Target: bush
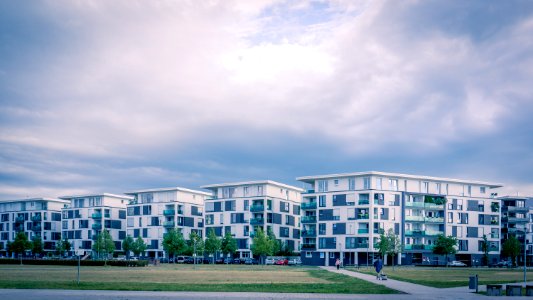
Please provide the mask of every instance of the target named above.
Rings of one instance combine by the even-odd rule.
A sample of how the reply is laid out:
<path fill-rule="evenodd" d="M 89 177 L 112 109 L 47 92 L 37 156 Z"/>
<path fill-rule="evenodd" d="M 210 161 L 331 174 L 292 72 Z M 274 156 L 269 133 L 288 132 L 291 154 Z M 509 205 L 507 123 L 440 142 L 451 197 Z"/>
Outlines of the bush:
<path fill-rule="evenodd" d="M 27 259 L 23 259 L 21 264 L 30 265 L 56 265 L 77 266 L 79 261 L 75 260 L 41 260 Z M 130 261 L 114 261 L 112 260 L 107 262 L 107 265 L 111 266 L 132 267 L 144 267 L 148 265 L 148 260 Z M 80 263 L 81 266 L 104 266 L 106 263 L 104 260 L 82 260 Z M 0 259 L 0 264 L 20 264 L 20 259 Z"/>

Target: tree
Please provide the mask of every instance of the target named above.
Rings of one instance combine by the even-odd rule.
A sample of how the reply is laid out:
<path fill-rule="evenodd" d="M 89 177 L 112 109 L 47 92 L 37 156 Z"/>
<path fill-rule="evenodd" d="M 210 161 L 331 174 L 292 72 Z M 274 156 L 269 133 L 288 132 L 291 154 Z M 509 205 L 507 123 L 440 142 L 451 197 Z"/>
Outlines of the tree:
<path fill-rule="evenodd" d="M 58 255 L 62 255 L 64 250 L 63 243 L 63 242 L 60 238 L 56 243 L 55 248 L 57 256 Z"/>
<path fill-rule="evenodd" d="M 384 258 L 386 253 L 389 251 L 389 240 L 385 234 L 384 231 L 381 231 L 379 241 L 377 245 L 378 252 L 379 252 L 382 258 Z"/>
<path fill-rule="evenodd" d="M 489 245 L 488 240 L 486 235 L 484 233 L 483 238 L 481 244 L 481 250 L 484 254 L 483 255 L 482 264 L 484 265 L 488 265 L 489 258 L 488 254 L 489 250 Z"/>
<path fill-rule="evenodd" d="M 391 256 L 392 258 L 392 264 L 394 270 L 394 258 L 400 253 L 402 249 L 402 245 L 401 240 L 399 236 L 395 234 L 394 230 L 392 228 L 388 230 L 387 237 L 387 243 L 388 245 L 387 254 Z"/>
<path fill-rule="evenodd" d="M 40 236 L 34 236 L 31 243 L 31 248 L 33 255 L 39 255 L 43 253 L 44 252 L 42 239 L 41 238 Z"/>
<path fill-rule="evenodd" d="M 25 233 L 23 232 L 18 232 L 15 237 L 14 241 L 10 244 L 10 250 L 21 256 L 24 252 L 31 249 L 32 245 L 32 244 L 28 239 Z"/>
<path fill-rule="evenodd" d="M 237 242 L 229 232 L 226 232 L 221 242 L 221 250 L 225 257 L 228 254 L 234 255 L 234 254 L 237 250 Z"/>
<path fill-rule="evenodd" d="M 198 253 L 203 253 L 204 247 L 204 242 L 202 238 L 194 231 L 192 231 L 189 236 L 189 240 L 187 242 L 187 246 L 186 251 L 187 255 L 190 255 L 197 256 Z"/>
<path fill-rule="evenodd" d="M 205 241 L 205 251 L 209 254 L 211 255 L 215 255 L 221 248 L 221 241 L 216 235 L 213 229 L 214 228 L 210 228 L 209 232 Z M 214 256 L 213 256 L 213 260 L 214 260 Z"/>
<path fill-rule="evenodd" d="M 173 256 L 180 254 L 185 251 L 187 246 L 185 241 L 181 232 L 174 228 L 168 231 L 164 236 L 163 241 L 163 246 L 164 252 L 165 250 L 170 258 L 171 254 Z"/>
<path fill-rule="evenodd" d="M 109 254 L 114 252 L 115 250 L 115 245 L 113 240 L 108 230 L 104 230 L 98 234 L 94 244 L 92 248 L 97 252 L 99 257 L 104 254 L 104 259 L 107 261 Z"/>
<path fill-rule="evenodd" d="M 511 258 L 513 265 L 516 265 L 516 258 L 520 253 L 521 247 L 520 243 L 516 237 L 515 236 L 511 236 L 503 243 L 501 252 L 503 256 Z"/>
<path fill-rule="evenodd" d="M 433 253 L 439 255 L 445 255 L 446 259 L 446 262 L 448 262 L 448 255 L 455 254 L 457 250 L 456 248 L 457 242 L 457 241 L 456 237 L 450 236 L 447 237 L 440 233 L 434 243 L 433 252 Z"/>
<path fill-rule="evenodd" d="M 130 257 L 130 251 L 132 251 L 134 246 L 135 241 L 134 240 L 131 236 L 128 235 L 122 242 L 122 249 L 125 253 L 127 261 Z"/>
<path fill-rule="evenodd" d="M 269 228 L 268 231 L 268 235 L 267 237 L 272 249 L 272 250 L 269 255 L 283 255 L 282 252 L 282 244 L 277 238 L 271 228 Z"/>
<path fill-rule="evenodd" d="M 131 251 L 135 254 L 134 255 L 138 257 L 138 256 L 146 251 L 147 247 L 146 243 L 144 241 L 141 237 L 142 236 L 138 236 L 136 240 L 132 243 L 132 247 Z"/>
<path fill-rule="evenodd" d="M 255 232 L 256 232 L 251 249 L 253 254 L 256 256 L 260 257 L 260 258 L 263 263 L 263 258 L 268 255 L 272 255 L 274 249 L 274 245 L 271 239 L 265 235 L 262 229 L 258 228 Z"/>
<path fill-rule="evenodd" d="M 65 238 L 62 243 L 62 245 L 63 251 L 70 252 L 70 251 L 72 247 L 71 243 L 69 242 L 68 238 Z"/>

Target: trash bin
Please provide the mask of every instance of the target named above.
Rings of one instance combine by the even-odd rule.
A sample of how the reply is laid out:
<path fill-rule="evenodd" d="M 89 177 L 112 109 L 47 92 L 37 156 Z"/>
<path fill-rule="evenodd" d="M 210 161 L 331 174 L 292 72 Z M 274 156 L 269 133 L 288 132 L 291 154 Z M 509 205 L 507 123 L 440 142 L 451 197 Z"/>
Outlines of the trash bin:
<path fill-rule="evenodd" d="M 487 296 L 501 296 L 502 289 L 502 285 L 496 284 L 488 284 L 487 287 Z"/>
<path fill-rule="evenodd" d="M 522 296 L 522 286 L 520 285 L 506 285 L 506 295 L 509 296 Z"/>
<path fill-rule="evenodd" d="M 469 277 L 469 289 L 475 289 L 477 293 L 478 291 L 478 274 Z"/>

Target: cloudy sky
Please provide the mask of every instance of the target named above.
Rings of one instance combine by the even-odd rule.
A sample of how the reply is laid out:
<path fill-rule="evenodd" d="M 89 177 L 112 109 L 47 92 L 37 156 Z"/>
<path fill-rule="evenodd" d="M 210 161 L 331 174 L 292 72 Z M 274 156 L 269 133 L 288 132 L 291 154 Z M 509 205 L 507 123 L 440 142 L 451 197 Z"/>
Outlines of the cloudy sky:
<path fill-rule="evenodd" d="M 533 1 L 215 1 L 82 1 L 30 1 L 0 0 L 0 199 L 55 196 L 99 192 L 119 193 L 140 188 L 179 186 L 194 188 L 204 184 L 245 180 L 270 179 L 298 185 L 296 176 L 375 170 L 500 182 L 507 186 L 503 193 L 533 194 Z"/>

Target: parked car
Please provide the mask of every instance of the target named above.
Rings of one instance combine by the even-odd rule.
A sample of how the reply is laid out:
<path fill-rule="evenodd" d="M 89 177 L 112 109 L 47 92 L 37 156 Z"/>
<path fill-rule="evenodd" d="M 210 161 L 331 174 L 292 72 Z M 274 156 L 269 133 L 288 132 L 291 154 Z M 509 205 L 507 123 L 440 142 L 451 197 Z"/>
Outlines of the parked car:
<path fill-rule="evenodd" d="M 495 266 L 501 268 L 505 267 L 509 268 L 513 267 L 513 265 L 511 261 L 502 261 L 498 262 Z"/>
<path fill-rule="evenodd" d="M 232 264 L 233 260 L 233 258 L 225 258 L 224 260 L 224 264 Z"/>
<path fill-rule="evenodd" d="M 288 260 L 288 265 L 301 265 L 302 263 L 301 258 L 299 257 L 295 257 Z"/>
<path fill-rule="evenodd" d="M 175 258 L 175 262 L 178 263 L 186 263 L 186 261 L 188 257 L 186 256 L 178 256 Z"/>
<path fill-rule="evenodd" d="M 258 263 L 257 259 L 253 258 L 246 258 L 244 262 L 247 265 L 257 265 Z"/>
<path fill-rule="evenodd" d="M 459 261 L 452 261 L 447 263 L 447 266 L 454 267 L 465 267 L 468 266 L 464 263 Z"/>
<path fill-rule="evenodd" d="M 276 259 L 272 257 L 267 257 L 265 261 L 265 264 L 268 265 L 274 265 L 276 261 Z"/>
<path fill-rule="evenodd" d="M 276 260 L 275 265 L 288 265 L 288 259 L 281 258 L 281 259 Z"/>
<path fill-rule="evenodd" d="M 224 259 L 222 258 L 218 258 L 215 260 L 215 264 L 224 264 Z"/>
<path fill-rule="evenodd" d="M 234 258 L 232 262 L 234 264 L 240 264 L 245 262 L 239 258 Z"/>

